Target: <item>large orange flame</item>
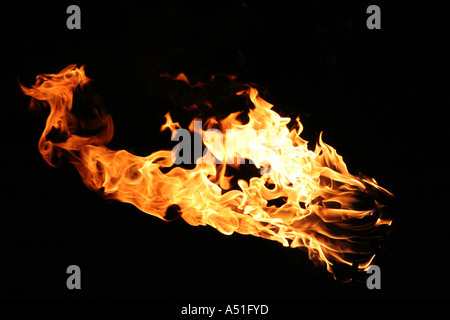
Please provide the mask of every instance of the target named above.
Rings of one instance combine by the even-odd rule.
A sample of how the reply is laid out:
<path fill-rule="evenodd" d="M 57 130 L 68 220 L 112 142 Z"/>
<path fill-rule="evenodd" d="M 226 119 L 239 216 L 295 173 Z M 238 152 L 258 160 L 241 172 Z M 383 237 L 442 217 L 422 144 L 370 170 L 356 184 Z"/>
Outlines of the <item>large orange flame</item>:
<path fill-rule="evenodd" d="M 298 118 L 296 129 L 289 130 L 287 126 L 292 119 L 282 117 L 272 110 L 272 105 L 261 98 L 252 86 L 235 94 L 248 96 L 255 107 L 248 112 L 249 121 L 245 124 L 238 120 L 239 112 L 231 114 L 223 120 L 212 118 L 201 128 L 191 123 L 188 129 L 200 131 L 204 143 L 209 153 L 197 159 L 195 169 L 185 169 L 175 165 L 171 150 L 161 150 L 144 157 L 134 155 L 124 150 L 114 151 L 104 147 L 113 137 L 113 125 L 111 116 L 99 107 L 94 110 L 95 117 L 88 122 L 76 117 L 72 112 L 73 92 L 77 87 L 82 87 L 91 80 L 85 76 L 84 68 L 71 65 L 57 74 L 38 75 L 36 84 L 29 88 L 21 86 L 24 93 L 38 100 L 45 100 L 50 107 L 50 114 L 39 142 L 39 149 L 45 160 L 52 165 L 65 153 L 78 170 L 86 186 L 110 198 L 130 203 L 145 212 L 165 220 L 167 208 L 177 204 L 182 218 L 191 225 L 210 225 L 228 236 L 234 232 L 257 236 L 280 242 L 285 246 L 307 248 L 312 260 L 325 263 L 331 273 L 336 264 L 352 266 L 358 270 L 367 270 L 374 257 L 378 241 L 384 235 L 378 231 L 382 225 L 391 225 L 391 220 L 382 213 L 383 206 L 375 199 L 377 194 L 393 195 L 379 186 L 374 179 L 350 174 L 341 156 L 337 154 L 335 149 L 323 142 L 321 134 L 314 151 L 307 149 L 307 142 L 300 137 L 303 128 Z M 260 169 L 261 175 L 246 180 L 240 179 L 233 190 L 225 169 L 227 165 L 239 167 L 235 159 L 247 159 Z M 174 135 L 180 126 L 167 114 L 165 123 L 161 129 L 170 129 Z M 84 126 L 90 129 L 91 135 L 77 134 L 79 128 Z M 59 139 L 53 141 L 48 136 L 55 131 Z M 281 200 L 282 205 L 277 206 L 270 203 L 275 199 Z M 178 79 L 188 82 L 185 76 Z M 361 205 L 368 202 L 371 206 Z"/>

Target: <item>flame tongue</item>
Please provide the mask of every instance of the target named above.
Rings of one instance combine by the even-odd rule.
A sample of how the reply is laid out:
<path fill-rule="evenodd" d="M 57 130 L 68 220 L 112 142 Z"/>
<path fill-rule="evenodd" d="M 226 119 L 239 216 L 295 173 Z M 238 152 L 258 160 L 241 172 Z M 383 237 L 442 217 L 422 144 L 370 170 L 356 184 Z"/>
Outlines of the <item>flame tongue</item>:
<path fill-rule="evenodd" d="M 250 87 L 236 94 L 248 96 L 255 107 L 248 112 L 249 121 L 245 124 L 238 120 L 239 112 L 231 114 L 223 120 L 209 119 L 203 127 L 197 127 L 193 121 L 189 127 L 191 131 L 200 131 L 204 145 L 209 149 L 207 154 L 197 159 L 195 168 L 189 170 L 174 166 L 172 152 L 168 150 L 157 151 L 146 157 L 139 157 L 124 150 L 114 151 L 105 147 L 113 135 L 112 117 L 101 109 L 95 109 L 95 119 L 86 123 L 72 114 L 73 91 L 89 82 L 83 69 L 70 65 L 58 74 L 38 76 L 36 84 L 30 89 L 21 86 L 24 93 L 36 99 L 48 101 L 51 111 L 39 143 L 39 149 L 45 160 L 52 165 L 54 157 L 59 158 L 64 150 L 78 170 L 85 184 L 105 196 L 133 204 L 144 212 L 164 219 L 169 206 L 175 205 L 179 206 L 182 218 L 191 225 L 210 225 L 226 235 L 236 232 L 258 236 L 280 242 L 285 246 L 307 248 L 311 259 L 325 263 L 331 273 L 336 264 L 355 266 L 360 270 L 366 270 L 372 261 L 378 241 L 382 236 L 381 225 L 390 225 L 391 220 L 382 215 L 382 207 L 374 198 L 376 194 L 392 194 L 379 186 L 373 179 L 351 175 L 342 159 L 332 147 L 323 142 L 321 135 L 314 151 L 307 149 L 307 142 L 300 137 L 303 127 L 297 118 L 297 129 L 289 130 L 287 126 L 292 119 L 282 117 L 272 110 L 272 105 L 261 98 L 256 89 Z M 243 159 L 252 162 L 262 173 L 247 180 L 239 179 L 234 189 L 230 182 L 232 177 L 226 176 L 226 165 L 238 168 Z M 94 127 L 96 134 L 88 136 L 77 135 L 74 131 L 75 124 Z M 167 113 L 162 130 L 170 129 L 174 135 L 180 127 Z M 47 137 L 54 130 L 64 137 L 63 141 L 53 142 Z M 185 76 L 182 81 L 188 82 Z"/>
<path fill-rule="evenodd" d="M 38 100 L 46 101 L 50 107 L 50 113 L 46 121 L 46 125 L 39 141 L 39 150 L 44 158 L 50 165 L 54 166 L 54 156 L 60 157 L 62 150 L 73 151 L 80 150 L 83 146 L 90 145 L 104 145 L 110 142 L 113 136 L 113 123 L 110 115 L 99 109 L 92 111 L 98 116 L 92 121 L 85 123 L 81 118 L 77 118 L 71 113 L 73 98 L 73 92 L 77 87 L 86 85 L 90 80 L 85 74 L 84 67 L 78 68 L 74 65 L 70 65 L 57 74 L 48 74 L 38 75 L 35 85 L 30 88 L 26 88 L 20 85 L 24 93 Z M 74 128 L 85 126 L 92 130 L 99 129 L 97 134 L 85 137 L 73 133 Z M 51 141 L 49 137 L 55 130 L 61 138 L 63 136 L 63 141 L 57 142 Z M 34 107 L 33 100 L 30 107 Z"/>

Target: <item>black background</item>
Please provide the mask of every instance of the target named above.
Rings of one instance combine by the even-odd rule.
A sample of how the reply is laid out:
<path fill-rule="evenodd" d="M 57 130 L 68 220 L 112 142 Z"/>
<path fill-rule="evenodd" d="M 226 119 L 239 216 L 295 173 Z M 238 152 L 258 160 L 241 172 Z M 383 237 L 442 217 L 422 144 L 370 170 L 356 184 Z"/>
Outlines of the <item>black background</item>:
<path fill-rule="evenodd" d="M 169 1 L 165 2 L 88 4 L 80 1 L 82 30 L 67 30 L 66 25 L 68 3 L 16 4 L 4 12 L 1 30 L 5 57 L 2 80 L 1 138 L 2 204 L 0 219 L 0 295 L 4 297 L 63 298 L 148 298 L 169 301 L 182 298 L 171 310 L 176 313 L 184 302 L 195 303 L 196 299 L 219 299 L 217 303 L 231 303 L 237 299 L 249 299 L 266 304 L 280 299 L 290 305 L 303 299 L 382 298 L 448 298 L 449 270 L 448 147 L 446 137 L 446 109 L 449 99 L 438 102 L 437 95 L 446 89 L 446 73 L 440 58 L 445 40 L 439 19 L 433 18 L 440 9 L 378 1 L 382 14 L 382 30 L 367 30 L 366 25 L 368 1 L 241 2 L 196 3 Z M 17 79 L 29 87 L 39 73 L 56 73 L 71 63 L 83 65 L 115 122 L 115 136 L 109 147 L 113 149 L 123 148 L 143 156 L 166 146 L 169 136 L 159 133 L 163 114 L 174 107 L 168 98 L 172 94 L 158 74 L 183 72 L 194 81 L 206 81 L 213 73 L 237 74 L 238 81 L 256 83 L 267 101 L 275 104 L 275 111 L 288 116 L 300 115 L 305 128 L 303 137 L 314 144 L 320 131 L 324 130 L 324 140 L 338 150 L 353 173 L 360 171 L 377 179 L 378 183 L 397 195 L 389 205 L 394 221 L 385 249 L 376 260 L 382 271 L 382 290 L 368 290 L 364 283 L 353 282 L 346 284 L 338 282 L 323 268 L 316 268 L 303 251 L 286 248 L 275 242 L 237 234 L 226 236 L 209 227 L 191 227 L 181 219 L 166 222 L 145 214 L 130 205 L 103 199 L 85 187 L 75 169 L 68 162 L 56 169 L 47 165 L 38 153 L 37 144 L 48 112 L 30 113 L 27 109 L 30 99 L 21 93 Z M 72 264 L 80 266 L 82 274 L 82 290 L 66 289 L 66 267 Z"/>

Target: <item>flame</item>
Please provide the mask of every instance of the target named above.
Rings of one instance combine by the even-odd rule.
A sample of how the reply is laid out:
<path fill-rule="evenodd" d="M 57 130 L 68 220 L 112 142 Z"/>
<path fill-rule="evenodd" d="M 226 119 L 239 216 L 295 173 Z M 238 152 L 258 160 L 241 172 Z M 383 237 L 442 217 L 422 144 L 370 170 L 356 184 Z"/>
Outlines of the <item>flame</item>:
<path fill-rule="evenodd" d="M 171 150 L 160 150 L 142 158 L 124 150 L 114 151 L 104 146 L 112 139 L 114 129 L 111 116 L 101 107 L 94 107 L 93 118 L 88 121 L 75 116 L 72 111 L 73 92 L 89 83 L 83 68 L 70 65 L 57 74 L 39 75 L 35 84 L 30 88 L 21 87 L 24 93 L 38 100 L 45 100 L 50 107 L 50 113 L 39 142 L 39 149 L 44 159 L 52 166 L 64 154 L 77 168 L 86 186 L 109 198 L 132 204 L 144 212 L 165 220 L 167 209 L 176 204 L 182 218 L 192 226 L 209 225 L 228 235 L 236 232 L 278 241 L 284 246 L 307 248 L 311 260 L 324 263 L 330 273 L 337 264 L 356 267 L 360 271 L 368 269 L 374 258 L 377 245 L 371 245 L 382 238 L 381 227 L 390 225 L 392 221 L 383 214 L 383 207 L 376 199 L 378 194 L 393 195 L 370 178 L 350 174 L 342 158 L 335 149 L 323 142 L 321 133 L 314 151 L 308 149 L 307 142 L 300 137 L 303 127 L 298 117 L 295 128 L 289 129 L 290 118 L 281 116 L 272 110 L 273 105 L 262 99 L 255 88 L 250 87 L 235 94 L 247 96 L 255 107 L 248 112 L 248 122 L 244 125 L 239 119 L 240 112 L 233 113 L 221 121 L 211 117 L 201 128 L 192 121 L 188 129 L 200 133 L 208 152 L 196 160 L 195 169 L 185 169 L 175 165 Z M 259 169 L 261 174 L 247 180 L 239 179 L 236 186 L 231 183 L 232 177 L 226 175 L 226 166 L 238 168 L 245 159 Z M 182 127 L 167 114 L 161 130 L 170 129 L 173 135 Z M 80 128 L 88 128 L 91 135 L 79 134 Z M 189 84 L 187 77 L 183 74 L 175 78 Z M 51 133 L 59 139 L 50 139 Z M 368 200 L 371 206 L 362 205 Z M 277 205 L 271 200 L 278 200 Z"/>

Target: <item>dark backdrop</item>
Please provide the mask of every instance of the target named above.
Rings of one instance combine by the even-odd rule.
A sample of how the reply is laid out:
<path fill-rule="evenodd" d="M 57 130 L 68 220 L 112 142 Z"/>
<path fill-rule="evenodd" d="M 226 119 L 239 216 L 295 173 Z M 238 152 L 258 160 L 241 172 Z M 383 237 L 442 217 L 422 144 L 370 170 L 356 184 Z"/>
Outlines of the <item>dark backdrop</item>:
<path fill-rule="evenodd" d="M 439 103 L 435 97 L 446 87 L 438 74 L 445 74 L 439 61 L 443 36 L 437 37 L 441 20 L 428 18 L 440 9 L 394 5 L 387 1 L 374 1 L 382 10 L 382 30 L 366 29 L 367 1 L 227 2 L 200 4 L 181 1 L 89 4 L 80 1 L 82 30 L 67 30 L 66 25 L 68 2 L 12 5 L 2 20 L 2 50 L 5 54 L 2 81 L 2 137 L 1 160 L 3 184 L 0 223 L 0 292 L 2 297 L 43 297 L 82 298 L 137 297 L 190 302 L 197 298 L 221 299 L 221 303 L 230 303 L 236 299 L 255 299 L 262 304 L 277 298 L 289 305 L 302 299 L 345 298 L 448 298 L 448 209 L 447 205 L 448 153 L 444 101 Z M 130 205 L 103 199 L 85 187 L 75 169 L 68 162 L 55 169 L 44 163 L 37 149 L 37 141 L 42 131 L 47 113 L 31 113 L 26 110 L 30 99 L 21 93 L 17 80 L 30 86 L 38 73 L 57 73 L 71 63 L 86 65 L 87 76 L 94 80 L 94 87 L 113 117 L 116 130 L 111 149 L 123 148 L 144 156 L 167 145 L 168 136 L 159 133 L 162 117 L 173 106 L 167 97 L 172 94 L 158 74 L 184 72 L 194 81 L 205 81 L 214 73 L 236 74 L 241 82 L 256 83 L 264 96 L 281 115 L 300 116 L 305 128 L 303 137 L 314 144 L 320 131 L 324 130 L 324 140 L 343 156 L 351 172 L 363 172 L 397 195 L 389 205 L 394 221 L 386 246 L 376 262 L 382 269 L 382 290 L 368 290 L 363 283 L 339 283 L 323 268 L 316 268 L 303 251 L 286 248 L 275 242 L 238 234 L 226 236 L 209 227 L 191 227 L 181 219 L 166 222 L 145 214 Z M 66 289 L 66 267 L 72 264 L 80 265 L 82 273 L 82 290 Z"/>

